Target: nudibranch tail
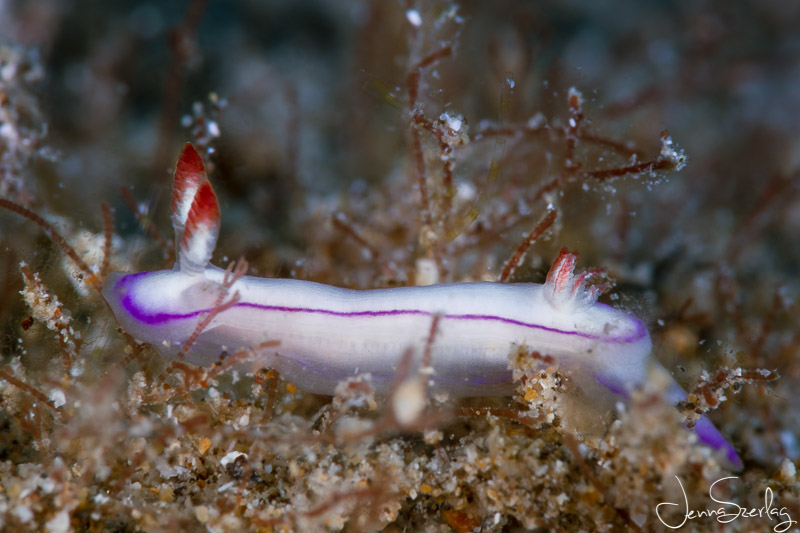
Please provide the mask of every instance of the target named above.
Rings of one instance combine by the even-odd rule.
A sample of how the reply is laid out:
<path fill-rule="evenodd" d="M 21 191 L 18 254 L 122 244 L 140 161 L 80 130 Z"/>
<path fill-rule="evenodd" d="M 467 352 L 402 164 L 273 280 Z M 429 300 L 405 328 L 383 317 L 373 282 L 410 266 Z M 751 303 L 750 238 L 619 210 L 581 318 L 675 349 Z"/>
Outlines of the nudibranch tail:
<path fill-rule="evenodd" d="M 732 470 L 739 471 L 743 469 L 743 462 L 732 445 L 706 416 L 702 415 L 696 422 L 694 426 L 694 430 L 698 440 L 722 454 L 728 465 Z M 667 393 L 667 400 L 673 404 L 686 400 L 687 395 L 683 388 L 673 379 L 671 384 Z"/>
<path fill-rule="evenodd" d="M 744 467 L 742 460 L 732 445 L 721 433 L 707 417 L 702 416 L 697 421 L 695 425 L 694 430 L 699 440 L 716 451 L 722 453 L 730 468 L 735 471 L 741 471 Z"/>
<path fill-rule="evenodd" d="M 630 400 L 633 389 L 643 385 L 649 370 L 650 374 L 649 379 L 653 379 L 654 375 L 659 379 L 666 379 L 668 383 L 665 400 L 672 405 L 687 399 L 687 393 L 668 373 L 666 369 L 654 360 L 650 360 L 650 369 L 644 364 L 632 372 L 618 366 L 597 370 L 594 375 L 596 380 L 617 396 L 622 396 L 626 401 Z M 731 470 L 740 471 L 743 467 L 743 462 L 732 445 L 706 416 L 702 415 L 697 421 L 693 428 L 698 440 L 720 454 Z"/>

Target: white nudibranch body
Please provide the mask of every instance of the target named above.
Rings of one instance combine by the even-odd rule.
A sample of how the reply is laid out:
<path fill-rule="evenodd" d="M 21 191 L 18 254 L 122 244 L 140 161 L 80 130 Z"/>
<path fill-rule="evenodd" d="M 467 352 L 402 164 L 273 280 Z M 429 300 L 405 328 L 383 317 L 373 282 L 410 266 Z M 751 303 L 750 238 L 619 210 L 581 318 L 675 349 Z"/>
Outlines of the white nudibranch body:
<path fill-rule="evenodd" d="M 230 283 L 226 272 L 209 264 L 219 229 L 219 208 L 199 154 L 188 143 L 181 154 L 175 173 L 173 217 L 180 257 L 174 270 L 110 275 L 103 293 L 122 327 L 137 339 L 152 345 L 164 356 L 174 359 L 191 337 L 194 342 L 185 354 L 186 361 L 205 366 L 239 350 L 259 347 L 258 360 L 300 388 L 314 393 L 332 394 L 337 384 L 348 377 L 369 373 L 378 390 L 388 391 L 404 353 L 411 349 L 418 368 L 434 319 L 438 320 L 430 352 L 433 370 L 430 376 L 433 389 L 456 396 L 509 395 L 514 389 L 508 355 L 521 347 L 553 357 L 560 365 L 599 386 L 607 394 L 625 396 L 646 379 L 649 367 L 658 364 L 651 355 L 651 340 L 644 324 L 631 315 L 596 302 L 600 289 L 585 286 L 590 274 L 574 274 L 576 256 L 564 250 L 554 262 L 545 284 L 462 283 L 369 290 L 353 290 L 293 279 L 267 279 L 243 276 Z M 732 466 L 742 465 L 733 448 L 704 417 L 696 424 L 699 438 L 717 449 L 723 449 Z M 670 402 L 685 399 L 685 392 L 675 383 L 668 393 Z M 199 322 L 210 319 L 207 325 L 196 335 Z"/>
<path fill-rule="evenodd" d="M 650 338 L 640 321 L 610 307 L 596 304 L 577 310 L 561 310 L 552 306 L 545 297 L 546 286 L 531 284 L 469 283 L 357 291 L 292 279 L 264 279 L 246 276 L 238 279 L 228 291 L 241 295 L 239 301 L 213 318 L 185 358 L 203 366 L 219 360 L 222 354 L 276 340 L 281 344 L 262 356 L 267 366 L 277 369 L 283 377 L 309 392 L 332 394 L 338 382 L 359 373 L 370 373 L 377 388 L 385 390 L 394 378 L 398 363 L 407 348 L 415 349 L 419 360 L 435 315 L 441 316 L 431 348 L 434 386 L 456 396 L 510 394 L 513 390 L 508 354 L 521 345 L 552 356 L 567 365 L 605 367 L 611 364 L 618 372 L 607 378 L 619 386 L 644 370 L 642 354 L 650 353 Z M 163 354 L 174 357 L 218 298 L 224 271 L 211 267 L 192 276 L 178 270 L 113 276 L 107 294 L 123 327 L 131 334 L 154 345 Z"/>

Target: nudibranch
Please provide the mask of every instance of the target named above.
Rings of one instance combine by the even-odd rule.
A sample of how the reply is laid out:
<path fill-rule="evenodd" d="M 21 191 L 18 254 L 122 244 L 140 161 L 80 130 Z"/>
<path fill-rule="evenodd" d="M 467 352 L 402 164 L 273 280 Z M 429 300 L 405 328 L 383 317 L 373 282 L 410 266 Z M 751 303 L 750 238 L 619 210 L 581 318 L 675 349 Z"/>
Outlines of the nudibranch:
<path fill-rule="evenodd" d="M 102 291 L 121 326 L 135 338 L 151 345 L 166 358 L 184 357 L 193 364 L 209 365 L 240 349 L 269 345 L 259 353 L 259 360 L 305 391 L 331 395 L 339 382 L 354 375 L 369 373 L 377 390 L 387 391 L 395 378 L 398 363 L 408 349 L 424 350 L 434 317 L 438 317 L 435 340 L 430 346 L 433 370 L 432 387 L 455 396 L 510 395 L 514 389 L 508 355 L 520 347 L 548 355 L 612 395 L 627 397 L 632 389 L 645 382 L 649 368 L 658 364 L 651 354 L 651 340 L 645 324 L 629 314 L 597 302 L 600 289 L 587 283 L 589 274 L 574 274 L 576 256 L 564 250 L 555 260 L 544 284 L 475 282 L 367 290 L 354 290 L 294 279 L 268 279 L 244 276 L 227 285 L 226 271 L 209 264 L 219 231 L 220 213 L 217 198 L 206 175 L 203 159 L 188 142 L 179 157 L 174 176 L 172 217 L 179 257 L 173 270 L 110 275 Z M 742 464 L 733 448 L 704 416 L 695 427 L 700 440 L 721 451 L 735 468 Z M 685 391 L 675 382 L 667 394 L 673 403 L 686 398 Z M 198 324 L 205 318 L 209 322 L 197 335 Z M 225 296 L 237 296 L 220 307 Z M 191 337 L 191 349 L 182 350 Z"/>

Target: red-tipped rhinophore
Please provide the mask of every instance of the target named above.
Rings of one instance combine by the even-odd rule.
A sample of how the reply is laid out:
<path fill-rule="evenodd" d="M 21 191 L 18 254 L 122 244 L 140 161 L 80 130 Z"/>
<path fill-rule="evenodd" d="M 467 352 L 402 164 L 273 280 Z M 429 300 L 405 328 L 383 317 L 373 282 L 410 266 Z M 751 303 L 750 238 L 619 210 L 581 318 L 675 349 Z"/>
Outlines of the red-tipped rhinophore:
<path fill-rule="evenodd" d="M 203 270 L 209 262 L 215 246 L 219 230 L 220 216 L 218 201 L 206 173 L 203 159 L 191 143 L 186 143 L 178 159 L 174 175 L 172 202 L 172 218 L 178 250 L 179 264 L 182 270 L 193 271 Z"/>
<path fill-rule="evenodd" d="M 217 198 L 209 182 L 202 183 L 195 194 L 187 217 L 183 236 L 180 246 L 180 253 L 181 267 L 193 269 L 204 268 L 209 262 L 215 246 L 219 230 L 220 214 Z"/>
<path fill-rule="evenodd" d="M 575 275 L 574 270 L 578 257 L 577 253 L 570 252 L 567 248 L 563 247 L 549 270 L 544 287 L 544 294 L 548 301 L 557 309 L 572 309 L 575 305 L 586 306 L 595 303 L 600 295 L 608 288 L 604 285 L 586 287 L 586 283 L 594 276 L 603 271 L 597 270 L 592 270 Z"/>
<path fill-rule="evenodd" d="M 174 174 L 173 192 L 172 199 L 173 225 L 176 230 L 176 240 L 181 239 L 186 221 L 196 193 L 202 184 L 208 182 L 204 164 L 202 158 L 191 143 L 186 143 L 179 157 Z"/>
<path fill-rule="evenodd" d="M 579 254 L 570 252 L 567 247 L 562 247 L 559 254 L 551 266 L 546 279 L 546 285 L 551 286 L 553 293 L 562 293 L 568 290 L 573 277 L 574 268 Z"/>

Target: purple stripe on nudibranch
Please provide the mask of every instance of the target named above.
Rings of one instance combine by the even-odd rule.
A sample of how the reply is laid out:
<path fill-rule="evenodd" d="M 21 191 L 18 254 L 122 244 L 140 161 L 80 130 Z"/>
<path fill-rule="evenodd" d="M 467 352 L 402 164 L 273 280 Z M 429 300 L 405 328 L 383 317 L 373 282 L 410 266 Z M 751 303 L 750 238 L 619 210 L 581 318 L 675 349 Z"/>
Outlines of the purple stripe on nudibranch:
<path fill-rule="evenodd" d="M 712 422 L 705 417 L 701 417 L 695 424 L 695 431 L 699 439 L 706 444 L 714 449 L 718 450 L 722 449 L 726 455 L 726 459 L 738 469 L 743 467 L 742 461 L 731 444 L 726 440 Z"/>
<path fill-rule="evenodd" d="M 565 330 L 495 315 L 477 314 L 443 314 L 441 319 L 473 321 L 491 321 L 563 335 L 619 344 L 635 343 L 649 335 L 643 323 L 634 319 L 635 328 L 633 333 L 625 336 L 606 336 L 572 330 Z M 316 314 L 346 318 L 371 318 L 397 316 L 422 316 L 433 317 L 436 313 L 418 309 L 371 310 L 347 312 L 318 308 L 278 306 L 245 302 L 238 302 L 229 308 L 248 308 L 271 312 Z M 125 310 L 139 322 L 150 325 L 160 325 L 173 321 L 191 319 L 211 312 L 213 308 L 206 308 L 186 313 L 148 313 L 137 305 L 130 291 L 127 291 L 121 303 Z M 115 285 L 115 289 L 121 288 L 143 273 L 138 273 L 122 277 Z"/>
<path fill-rule="evenodd" d="M 603 385 L 615 394 L 620 395 L 627 398 L 629 395 L 626 390 L 622 387 L 615 384 L 611 381 L 598 373 L 594 373 L 594 377 L 599 383 Z"/>

